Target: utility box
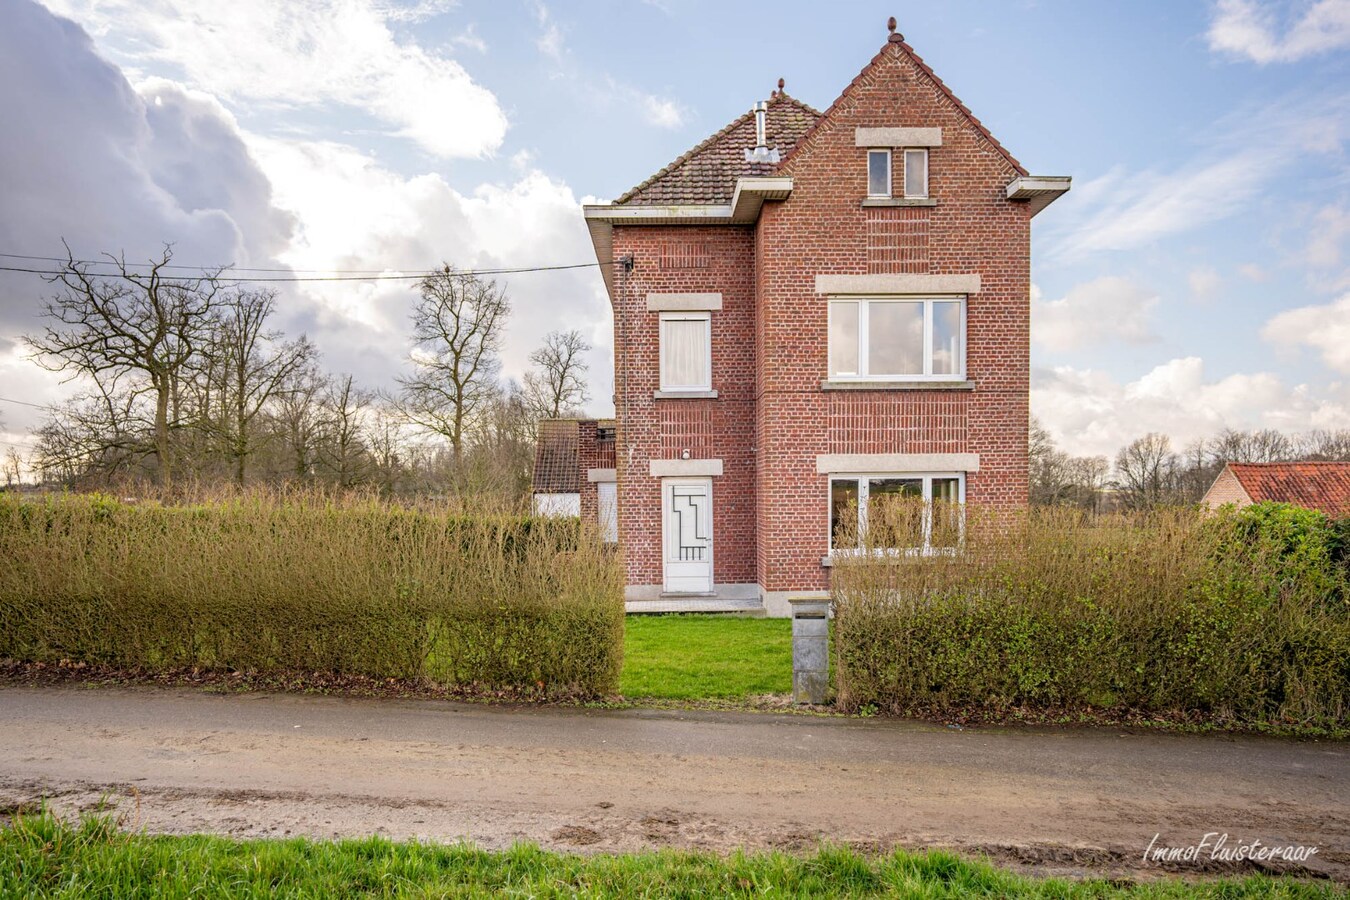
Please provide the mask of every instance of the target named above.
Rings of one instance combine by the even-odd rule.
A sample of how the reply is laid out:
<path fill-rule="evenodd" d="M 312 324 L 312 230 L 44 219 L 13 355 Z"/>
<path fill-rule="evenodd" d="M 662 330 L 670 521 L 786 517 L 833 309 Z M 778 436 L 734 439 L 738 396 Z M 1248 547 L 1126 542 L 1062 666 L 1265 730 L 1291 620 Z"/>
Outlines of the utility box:
<path fill-rule="evenodd" d="M 829 621 L 830 599 L 821 597 L 788 598 L 792 611 L 793 697 L 796 704 L 821 704 L 825 702 L 829 681 Z"/>

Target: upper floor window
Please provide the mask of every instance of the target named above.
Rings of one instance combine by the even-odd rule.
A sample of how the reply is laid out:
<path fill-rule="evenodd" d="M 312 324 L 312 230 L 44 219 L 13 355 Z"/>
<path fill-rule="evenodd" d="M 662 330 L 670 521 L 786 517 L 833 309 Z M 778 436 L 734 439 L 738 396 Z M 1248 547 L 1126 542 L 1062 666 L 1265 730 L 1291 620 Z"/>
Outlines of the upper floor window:
<path fill-rule="evenodd" d="M 828 344 L 828 374 L 831 379 L 947 380 L 964 377 L 964 357 L 965 303 L 963 298 L 906 298 L 902 299 L 860 299 L 832 300 L 829 304 Z"/>
<path fill-rule="evenodd" d="M 904 154 L 904 198 L 909 199 L 923 199 L 928 197 L 928 149 L 905 149 Z"/>
<path fill-rule="evenodd" d="M 660 315 L 660 389 L 664 391 L 711 391 L 711 341 L 710 314 L 706 312 L 667 312 Z"/>
<path fill-rule="evenodd" d="M 890 198 L 892 194 L 891 155 L 890 150 L 868 150 L 868 196 L 872 198 Z"/>

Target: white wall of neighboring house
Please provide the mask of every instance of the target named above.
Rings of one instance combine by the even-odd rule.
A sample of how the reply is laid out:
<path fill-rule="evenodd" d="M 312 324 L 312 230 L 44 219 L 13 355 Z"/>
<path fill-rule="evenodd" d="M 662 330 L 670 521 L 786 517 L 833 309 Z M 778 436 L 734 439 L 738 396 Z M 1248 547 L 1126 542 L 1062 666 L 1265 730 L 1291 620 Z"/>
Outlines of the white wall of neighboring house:
<path fill-rule="evenodd" d="M 535 493 L 533 497 L 534 509 L 535 514 L 547 516 L 580 516 L 580 493 Z"/>
<path fill-rule="evenodd" d="M 618 543 L 618 533 L 616 483 L 611 481 L 597 483 L 598 505 L 598 515 L 601 538 L 605 543 Z"/>

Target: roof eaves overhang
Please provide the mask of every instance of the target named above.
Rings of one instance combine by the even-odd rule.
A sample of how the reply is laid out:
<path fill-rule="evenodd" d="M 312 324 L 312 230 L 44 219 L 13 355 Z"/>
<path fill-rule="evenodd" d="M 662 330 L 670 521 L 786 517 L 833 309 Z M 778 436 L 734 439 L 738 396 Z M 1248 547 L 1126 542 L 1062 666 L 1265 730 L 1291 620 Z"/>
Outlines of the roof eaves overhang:
<path fill-rule="evenodd" d="M 757 220 L 764 202 L 774 200 L 785 200 L 791 193 L 793 186 L 792 178 L 788 176 L 760 176 L 738 178 L 731 204 L 731 224 L 743 225 L 752 224 Z"/>
<path fill-rule="evenodd" d="M 615 225 L 644 226 L 731 225 L 753 224 L 766 200 L 784 200 L 792 190 L 791 177 L 771 176 L 767 177 L 749 177 L 738 179 L 732 204 L 642 205 L 595 204 L 582 206 L 583 213 L 605 284 L 612 298 L 614 291 L 613 229 Z"/>
<path fill-rule="evenodd" d="M 1064 176 L 1019 176 L 1007 185 L 1006 194 L 1009 200 L 1027 202 L 1033 217 L 1056 199 L 1069 191 L 1072 177 Z"/>

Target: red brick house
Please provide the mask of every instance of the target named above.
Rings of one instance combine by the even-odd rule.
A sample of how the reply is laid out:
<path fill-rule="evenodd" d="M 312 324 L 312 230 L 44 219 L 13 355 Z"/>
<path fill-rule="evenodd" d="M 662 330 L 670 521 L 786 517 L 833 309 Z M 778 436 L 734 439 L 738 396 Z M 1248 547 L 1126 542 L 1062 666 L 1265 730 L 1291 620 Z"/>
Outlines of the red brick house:
<path fill-rule="evenodd" d="M 612 203 L 583 208 L 615 313 L 616 450 L 619 541 L 628 573 L 630 609 L 762 608 L 770 615 L 787 615 L 789 596 L 827 595 L 836 528 L 878 497 L 896 494 L 998 507 L 1024 506 L 1028 495 L 1029 283 L 1031 217 L 1069 188 L 1069 178 L 1033 178 L 962 104 L 894 29 L 880 51 L 823 114 L 781 90 Z"/>
<path fill-rule="evenodd" d="M 1213 510 L 1229 504 L 1241 507 L 1261 502 L 1287 503 L 1319 511 L 1334 518 L 1350 516 L 1350 462 L 1318 461 L 1273 463 L 1227 463 L 1200 502 Z"/>

